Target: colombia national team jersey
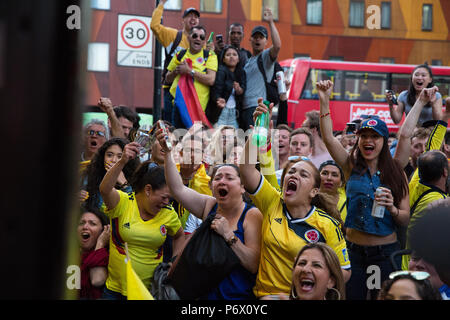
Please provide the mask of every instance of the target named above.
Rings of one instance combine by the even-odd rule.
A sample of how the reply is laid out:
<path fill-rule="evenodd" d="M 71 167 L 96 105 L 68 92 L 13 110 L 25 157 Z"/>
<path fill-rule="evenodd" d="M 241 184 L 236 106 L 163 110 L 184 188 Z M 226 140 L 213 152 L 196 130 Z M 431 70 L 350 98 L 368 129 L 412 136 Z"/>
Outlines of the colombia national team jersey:
<path fill-rule="evenodd" d="M 311 242 L 323 242 L 330 246 L 336 253 L 343 269 L 350 269 L 350 265 L 345 240 L 342 233 L 339 222 L 321 210 L 313 206 L 305 218 L 301 219 L 293 219 L 290 215 L 282 200 L 280 193 L 262 176 L 260 185 L 254 194 L 250 194 L 252 201 L 264 216 L 262 228 L 262 241 L 260 261 L 254 292 L 257 297 L 266 295 L 282 293 L 289 294 L 292 278 L 293 264 L 298 253 L 303 246 Z"/>
<path fill-rule="evenodd" d="M 162 247 L 168 234 L 174 236 L 181 226 L 181 224 L 175 211 L 169 206 L 165 207 L 152 219 L 144 221 L 140 216 L 134 192 L 126 193 L 118 190 L 120 196 L 120 200 L 116 207 L 110 210 L 106 210 L 105 213 L 111 220 L 110 255 L 108 269 L 108 277 L 106 283 L 108 289 L 120 293 L 125 296 L 127 295 L 125 254 L 124 243 L 127 242 L 129 254 L 134 270 L 149 290 L 154 271 L 158 264 L 162 262 Z"/>

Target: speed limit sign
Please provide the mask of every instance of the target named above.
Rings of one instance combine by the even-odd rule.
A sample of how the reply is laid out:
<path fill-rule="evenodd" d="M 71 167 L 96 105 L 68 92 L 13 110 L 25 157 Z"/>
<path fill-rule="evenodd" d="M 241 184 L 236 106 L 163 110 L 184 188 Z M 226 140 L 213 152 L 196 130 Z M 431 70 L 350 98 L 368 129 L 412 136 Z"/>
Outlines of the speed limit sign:
<path fill-rule="evenodd" d="M 117 64 L 123 66 L 141 67 L 152 68 L 152 34 L 150 30 L 150 26 L 151 18 L 149 17 L 126 15 L 118 15 L 118 41 Z"/>

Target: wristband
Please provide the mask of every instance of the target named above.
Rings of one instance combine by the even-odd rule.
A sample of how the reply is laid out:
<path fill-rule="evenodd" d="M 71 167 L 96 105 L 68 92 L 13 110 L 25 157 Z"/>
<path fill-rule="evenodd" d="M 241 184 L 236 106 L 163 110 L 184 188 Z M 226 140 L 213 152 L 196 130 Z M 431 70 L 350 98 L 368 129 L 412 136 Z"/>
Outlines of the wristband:
<path fill-rule="evenodd" d="M 226 243 L 229 244 L 227 245 L 231 247 L 234 243 L 236 243 L 238 239 L 237 238 L 234 234 L 230 239 L 226 240 Z"/>
<path fill-rule="evenodd" d="M 321 113 L 320 118 L 323 118 L 331 114 L 330 113 L 329 111 L 328 113 L 322 114 Z"/>

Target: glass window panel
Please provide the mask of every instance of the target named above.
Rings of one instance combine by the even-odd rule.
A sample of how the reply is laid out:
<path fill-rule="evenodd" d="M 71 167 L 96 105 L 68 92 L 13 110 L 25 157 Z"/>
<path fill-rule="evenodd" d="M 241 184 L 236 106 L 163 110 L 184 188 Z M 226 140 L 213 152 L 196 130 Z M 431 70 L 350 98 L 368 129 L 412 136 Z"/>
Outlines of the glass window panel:
<path fill-rule="evenodd" d="M 342 71 L 331 70 L 327 70 L 311 69 L 309 73 L 308 78 L 306 82 L 300 98 L 303 99 L 318 99 L 318 92 L 316 86 L 316 82 L 323 80 L 330 80 L 334 82 L 333 91 L 331 96 L 331 100 L 342 100 L 341 90 L 342 86 Z"/>
<path fill-rule="evenodd" d="M 217 13 L 221 13 L 222 11 L 222 0 L 201 0 L 200 3 L 200 11 L 202 12 Z"/>
<path fill-rule="evenodd" d="M 345 74 L 345 100 L 356 101 L 366 101 L 385 102 L 385 90 L 387 89 L 388 77 L 388 73 L 355 72 L 357 71 L 346 71 Z"/>
<path fill-rule="evenodd" d="M 389 2 L 382 2 L 381 7 L 381 28 L 388 29 L 392 28 L 391 27 L 391 3 Z"/>
<path fill-rule="evenodd" d="M 272 9 L 272 13 L 273 13 L 274 20 L 279 20 L 279 5 L 278 0 L 263 0 L 263 8 L 266 7 L 268 7 Z"/>
<path fill-rule="evenodd" d="M 307 5 L 307 24 L 315 24 L 319 25 L 322 24 L 322 0 L 308 0 Z"/>
<path fill-rule="evenodd" d="M 434 84 L 439 88 L 439 93 L 442 95 L 443 101 L 444 104 L 444 99 L 448 98 L 450 95 L 450 76 L 438 76 L 434 75 L 433 80 Z"/>
<path fill-rule="evenodd" d="M 398 97 L 398 94 L 405 90 L 408 90 L 411 78 L 411 74 L 397 74 L 393 73 L 391 83 L 392 83 L 391 88 L 387 88 L 393 90 L 397 95 Z"/>
<path fill-rule="evenodd" d="M 425 4 L 423 5 L 422 16 L 422 30 L 423 30 L 427 31 L 432 30 L 432 5 L 430 4 Z"/>
<path fill-rule="evenodd" d="M 180 0 L 168 0 L 164 5 L 164 9 L 173 10 L 181 10 L 182 6 L 182 1 Z"/>
<path fill-rule="evenodd" d="M 87 69 L 90 71 L 105 72 L 109 72 L 109 43 L 88 43 L 88 50 Z"/>
<path fill-rule="evenodd" d="M 110 0 L 91 0 L 91 8 L 95 9 L 104 10 L 110 10 Z"/>
<path fill-rule="evenodd" d="M 349 25 L 351 27 L 364 27 L 365 9 L 364 11 L 365 6 L 364 2 L 360 2 L 352 1 L 350 3 Z"/>

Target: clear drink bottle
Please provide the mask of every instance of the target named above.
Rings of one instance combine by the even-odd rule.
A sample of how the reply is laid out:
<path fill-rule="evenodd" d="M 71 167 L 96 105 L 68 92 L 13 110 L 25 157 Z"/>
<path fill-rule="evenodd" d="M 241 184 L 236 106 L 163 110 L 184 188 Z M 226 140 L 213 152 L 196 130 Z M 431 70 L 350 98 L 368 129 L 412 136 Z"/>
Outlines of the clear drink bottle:
<path fill-rule="evenodd" d="M 269 124 L 270 120 L 269 117 L 269 113 L 268 112 L 262 114 L 258 116 L 255 122 L 254 133 L 253 131 L 252 140 L 253 145 L 260 147 L 266 145 L 267 143 L 269 131 Z M 264 101 L 263 103 L 268 107 L 269 107 L 270 102 L 268 101 Z"/>

